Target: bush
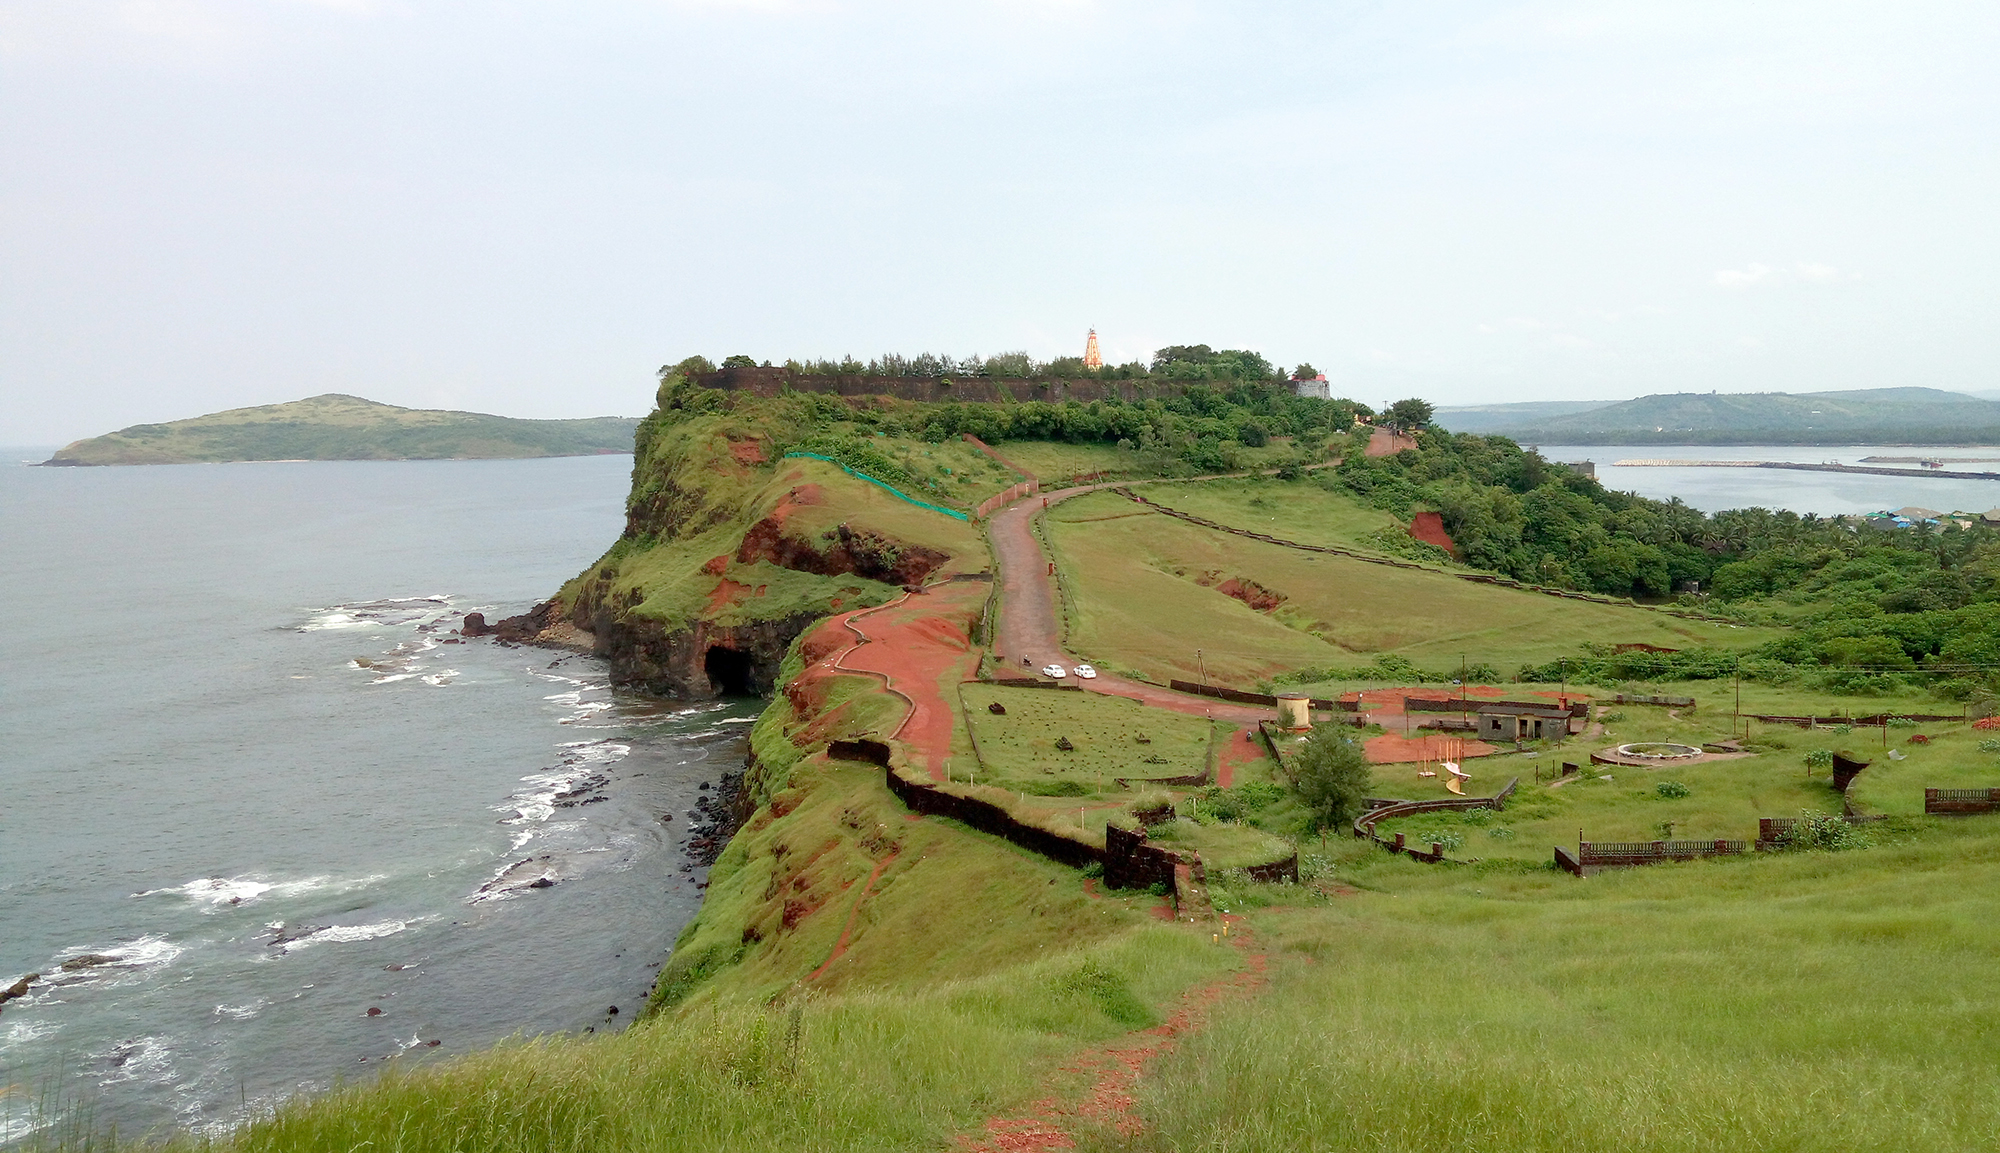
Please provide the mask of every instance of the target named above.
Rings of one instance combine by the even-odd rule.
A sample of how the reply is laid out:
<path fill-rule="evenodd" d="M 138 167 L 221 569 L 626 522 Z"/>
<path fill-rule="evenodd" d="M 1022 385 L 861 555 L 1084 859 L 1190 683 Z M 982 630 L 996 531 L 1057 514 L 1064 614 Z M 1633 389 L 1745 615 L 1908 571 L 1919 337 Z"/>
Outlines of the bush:
<path fill-rule="evenodd" d="M 2000 739 L 1989 738 L 1979 742 L 1977 747 L 1979 751 L 1985 753 L 2000 753 Z"/>
<path fill-rule="evenodd" d="M 1808 752 L 1804 755 L 1803 761 L 1806 768 L 1811 769 L 1825 769 L 1830 768 L 1833 762 L 1833 754 L 1827 749 L 1816 749 Z"/>
<path fill-rule="evenodd" d="M 1838 816 L 1833 816 L 1806 809 L 1797 822 L 1787 833 L 1783 842 L 1785 848 L 1799 850 L 1838 851 L 1868 847 L 1869 841 L 1859 827 Z"/>
<path fill-rule="evenodd" d="M 1661 781 L 1655 785 L 1655 793 L 1662 799 L 1678 799 L 1688 797 L 1692 791 L 1683 783 L 1676 781 Z"/>

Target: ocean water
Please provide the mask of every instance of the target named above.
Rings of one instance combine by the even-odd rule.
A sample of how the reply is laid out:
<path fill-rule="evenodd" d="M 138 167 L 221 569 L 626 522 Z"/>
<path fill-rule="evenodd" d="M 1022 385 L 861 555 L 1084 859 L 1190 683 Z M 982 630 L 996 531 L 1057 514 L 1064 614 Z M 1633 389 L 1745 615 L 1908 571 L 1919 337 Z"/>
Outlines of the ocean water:
<path fill-rule="evenodd" d="M 2000 447 L 1915 448 L 1872 446 L 1578 446 L 1539 445 L 1543 457 L 1558 461 L 1595 461 L 1597 478 L 1605 487 L 1660 500 L 1676 497 L 1704 512 L 1759 506 L 1829 516 L 1866 513 L 1915 506 L 1941 511 L 1980 512 L 2000 506 Z M 1827 473 L 1789 470 L 1700 467 L 1615 466 L 1616 461 L 1630 459 L 1769 461 L 1860 465 L 1869 456 L 1927 457 L 1944 460 L 1946 471 L 1996 472 L 1996 480 Z M 1985 458 L 1993 463 L 1953 463 L 1954 458 Z M 1878 467 L 1915 468 L 1915 464 L 1883 464 Z"/>
<path fill-rule="evenodd" d="M 682 705 L 616 693 L 595 659 L 450 635 L 465 611 L 507 616 L 548 595 L 617 537 L 630 456 L 507 462 L 312 463 L 56 469 L 14 467 L 0 465 L 0 583 L 10 607 L 0 679 L 0 988 L 29 971 L 44 974 L 25 997 L 0 1006 L 0 1144 L 35 1131 L 55 1101 L 123 1134 L 229 1126 L 292 1094 L 370 1075 L 387 1059 L 432 1060 L 521 1034 L 615 1028 L 633 1018 L 674 935 L 697 908 L 704 872 L 683 855 L 697 801 L 740 763 L 754 701 Z"/>

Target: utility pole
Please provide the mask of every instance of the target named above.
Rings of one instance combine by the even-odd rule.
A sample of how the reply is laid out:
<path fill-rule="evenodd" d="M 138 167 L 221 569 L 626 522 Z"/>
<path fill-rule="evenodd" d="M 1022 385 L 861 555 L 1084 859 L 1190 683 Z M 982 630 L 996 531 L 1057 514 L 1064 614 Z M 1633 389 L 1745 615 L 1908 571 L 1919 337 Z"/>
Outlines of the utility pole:
<path fill-rule="evenodd" d="M 1741 724 L 1740 677 L 1740 655 L 1733 660 L 1733 669 L 1735 700 L 1735 715 L 1732 725 L 1732 736 L 1736 736 L 1736 727 Z"/>

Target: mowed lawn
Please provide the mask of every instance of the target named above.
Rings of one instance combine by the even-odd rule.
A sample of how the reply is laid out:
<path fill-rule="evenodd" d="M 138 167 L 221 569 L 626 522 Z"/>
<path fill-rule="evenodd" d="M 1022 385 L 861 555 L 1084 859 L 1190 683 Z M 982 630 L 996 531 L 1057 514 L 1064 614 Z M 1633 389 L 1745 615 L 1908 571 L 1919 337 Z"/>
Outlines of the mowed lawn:
<path fill-rule="evenodd" d="M 1744 647 L 1770 638 L 1772 631 L 1704 623 L 1639 608 L 1575 601 L 1462 581 L 1453 577 L 1266 544 L 1150 513 L 1113 493 L 1079 497 L 1049 511 L 1046 527 L 1071 598 L 1070 647 L 1111 667 L 1130 668 L 1156 678 L 1191 676 L 1201 667 L 1214 682 L 1245 684 L 1299 667 L 1365 664 L 1377 654 L 1392 653 L 1441 670 L 1461 660 L 1490 663 L 1502 671 L 1576 652 L 1584 642 L 1647 643 L 1677 648 L 1711 645 Z M 1249 579 L 1287 598 L 1272 612 L 1260 612 L 1199 582 Z M 1148 493 L 1170 501 L 1171 486 L 1154 486 Z"/>

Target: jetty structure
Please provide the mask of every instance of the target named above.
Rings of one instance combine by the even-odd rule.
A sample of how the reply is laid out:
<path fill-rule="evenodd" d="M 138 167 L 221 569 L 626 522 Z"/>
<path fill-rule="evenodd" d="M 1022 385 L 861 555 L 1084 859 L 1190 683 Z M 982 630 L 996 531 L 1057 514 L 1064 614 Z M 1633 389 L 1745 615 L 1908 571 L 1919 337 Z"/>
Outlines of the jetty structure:
<path fill-rule="evenodd" d="M 1961 471 L 1927 467 L 1912 469 L 1839 464 L 1835 462 L 1806 463 L 1799 462 L 1699 460 L 1636 458 L 1616 461 L 1613 467 L 1692 467 L 1715 468 L 1755 468 L 1910 477 L 1937 477 L 1955 479 L 2000 480 L 2000 471 Z"/>

